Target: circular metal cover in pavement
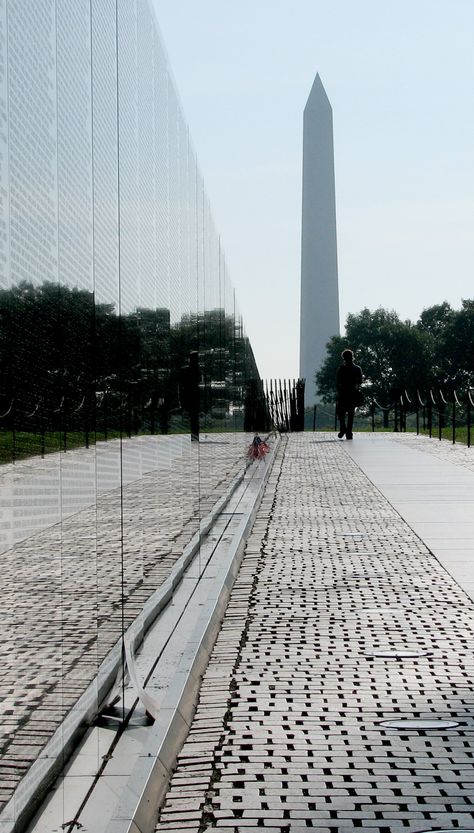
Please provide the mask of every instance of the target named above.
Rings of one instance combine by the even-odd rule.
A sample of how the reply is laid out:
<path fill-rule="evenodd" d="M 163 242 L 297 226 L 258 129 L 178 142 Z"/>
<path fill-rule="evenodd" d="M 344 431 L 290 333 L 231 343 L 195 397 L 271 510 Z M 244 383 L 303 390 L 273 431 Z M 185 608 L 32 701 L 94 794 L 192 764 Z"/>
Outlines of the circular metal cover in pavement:
<path fill-rule="evenodd" d="M 396 719 L 381 721 L 380 725 L 386 728 L 391 728 L 399 730 L 427 730 L 436 729 L 434 730 L 455 728 L 460 725 L 457 721 L 441 719 L 411 719 L 403 718 L 401 719 Z"/>
<path fill-rule="evenodd" d="M 399 614 L 406 613 L 405 608 L 393 607 L 362 607 L 358 608 L 357 607 L 355 612 L 360 613 L 370 613 L 368 614 L 377 613 L 388 613 Z"/>
<path fill-rule="evenodd" d="M 405 649 L 395 650 L 382 650 L 364 654 L 368 658 L 386 658 L 388 659 L 393 658 L 397 659 L 425 657 L 430 655 L 430 652 Z"/>
<path fill-rule="evenodd" d="M 369 537 L 368 533 L 362 532 L 347 532 L 343 533 L 336 533 L 336 537 Z"/>

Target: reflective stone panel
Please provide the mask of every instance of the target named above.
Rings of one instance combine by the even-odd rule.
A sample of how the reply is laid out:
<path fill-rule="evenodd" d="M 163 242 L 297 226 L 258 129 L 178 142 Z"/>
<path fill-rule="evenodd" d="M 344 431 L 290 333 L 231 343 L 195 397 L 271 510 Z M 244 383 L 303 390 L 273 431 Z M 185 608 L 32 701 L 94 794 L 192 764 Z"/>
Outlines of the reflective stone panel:
<path fill-rule="evenodd" d="M 149 0 L 0 0 L 0 591 L 4 603 L 0 621 L 4 674 L 0 682 L 0 822 L 25 816 L 21 796 L 28 795 L 28 779 L 38 757 L 54 758 L 47 743 L 66 717 L 80 711 L 85 691 L 92 697 L 96 716 L 106 708 L 119 722 L 127 715 L 119 684 L 109 693 L 94 681 L 112 655 L 121 662 L 123 637 L 149 597 L 159 588 L 209 512 L 245 465 L 249 436 L 243 433 L 245 391 L 258 372 L 242 319 L 187 124 Z M 192 566 L 196 575 L 201 569 L 199 556 Z"/>

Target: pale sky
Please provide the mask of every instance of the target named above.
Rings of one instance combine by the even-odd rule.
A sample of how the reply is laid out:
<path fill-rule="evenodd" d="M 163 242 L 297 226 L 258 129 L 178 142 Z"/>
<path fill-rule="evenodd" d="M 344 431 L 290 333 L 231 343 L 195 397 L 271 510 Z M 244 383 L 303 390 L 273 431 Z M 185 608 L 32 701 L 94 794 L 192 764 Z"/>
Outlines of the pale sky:
<path fill-rule="evenodd" d="M 319 72 L 333 109 L 341 326 L 350 312 L 381 306 L 396 310 L 402 318 L 416 319 L 424 307 L 447 300 L 455 307 L 474 294 L 474 0 L 241 0 L 153 0 L 232 279 L 262 377 L 298 377 L 299 368 L 299 332 L 302 124 L 303 110 L 315 76 Z"/>

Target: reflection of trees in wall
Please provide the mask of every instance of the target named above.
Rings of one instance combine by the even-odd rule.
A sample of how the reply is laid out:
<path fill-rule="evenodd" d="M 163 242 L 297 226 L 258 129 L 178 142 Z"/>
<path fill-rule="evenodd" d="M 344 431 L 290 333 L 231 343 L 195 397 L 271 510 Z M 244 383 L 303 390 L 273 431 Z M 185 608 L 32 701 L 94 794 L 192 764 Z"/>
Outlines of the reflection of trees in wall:
<path fill-rule="evenodd" d="M 107 413 L 108 427 L 129 432 L 142 429 L 165 432 L 172 428 L 185 430 L 185 372 L 191 351 L 198 351 L 200 371 L 200 410 L 212 427 L 212 420 L 223 419 L 242 407 L 246 380 L 259 376 L 250 344 L 233 317 L 220 309 L 183 317 L 178 323 L 171 325 L 169 309 L 140 309 L 120 317 L 111 304 L 95 304 L 92 293 L 47 283 L 37 286 L 25 282 L 12 289 L 0 291 L 0 409 L 3 414 L 14 403 L 2 427 L 12 427 L 13 421 L 17 430 L 30 430 L 34 415 L 46 423 L 46 428 L 84 430 L 84 421 L 91 432 Z"/>

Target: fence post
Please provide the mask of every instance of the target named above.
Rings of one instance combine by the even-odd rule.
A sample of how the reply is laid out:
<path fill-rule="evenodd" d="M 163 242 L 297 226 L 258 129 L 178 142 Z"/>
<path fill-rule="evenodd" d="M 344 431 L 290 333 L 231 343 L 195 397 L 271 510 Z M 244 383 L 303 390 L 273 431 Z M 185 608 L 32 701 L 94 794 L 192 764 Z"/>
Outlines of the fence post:
<path fill-rule="evenodd" d="M 446 427 L 446 405 L 448 404 L 444 396 L 442 389 L 440 387 L 439 392 L 439 439 L 441 442 L 442 436 L 442 428 Z"/>
<path fill-rule="evenodd" d="M 288 393 L 289 403 L 290 425 L 290 431 L 293 432 L 298 430 L 297 405 L 296 399 L 296 395 L 295 382 L 288 379 Z"/>
<path fill-rule="evenodd" d="M 63 451 L 66 452 L 67 450 L 67 441 L 68 419 L 68 411 L 67 406 L 68 404 L 66 398 L 64 398 L 63 403 L 63 407 L 61 416 L 61 420 L 63 429 Z"/>
<path fill-rule="evenodd" d="M 40 440 L 40 449 L 41 457 L 44 458 L 45 454 L 45 419 L 44 398 L 41 403 L 42 407 L 39 413 Z"/>
<path fill-rule="evenodd" d="M 372 432 L 375 432 L 375 403 L 374 399 L 372 399 L 371 404 L 371 418 Z"/>
<path fill-rule="evenodd" d="M 432 405 L 431 396 L 428 400 L 428 423 L 429 437 L 431 440 L 432 436 Z"/>
<path fill-rule="evenodd" d="M 104 441 L 108 441 L 108 426 L 107 422 L 108 412 L 107 404 L 108 400 L 108 395 L 106 390 L 103 399 L 103 423 L 104 437 Z"/>
<path fill-rule="evenodd" d="M 135 404 L 134 406 L 132 403 L 131 412 L 131 428 L 133 435 L 137 436 L 139 432 L 140 424 L 139 407 Z M 142 423 L 143 425 L 143 420 Z"/>
<path fill-rule="evenodd" d="M 313 408 L 313 431 L 314 433 L 316 429 L 317 411 L 317 405 L 315 404 Z"/>
<path fill-rule="evenodd" d="M 155 396 L 153 393 L 150 403 L 150 434 L 153 435 L 155 434 Z"/>
<path fill-rule="evenodd" d="M 16 413 L 16 403 L 14 398 L 12 404 L 12 450 L 11 454 L 12 458 L 12 463 L 16 462 Z"/>
<path fill-rule="evenodd" d="M 456 440 L 456 395 L 454 390 L 453 392 L 452 415 L 452 443 L 455 444 Z"/>
<path fill-rule="evenodd" d="M 305 428 L 305 381 L 302 379 L 298 379 L 296 382 L 296 391 L 297 417 L 297 430 L 304 432 Z"/>
<path fill-rule="evenodd" d="M 200 378 L 199 355 L 198 351 L 191 351 L 189 355 L 189 379 L 190 419 L 190 432 L 192 441 L 199 441 L 200 428 L 199 417 L 199 384 Z M 255 405 L 257 405 L 258 396 L 258 392 L 255 390 Z"/>
<path fill-rule="evenodd" d="M 132 395 L 129 391 L 126 395 L 126 433 L 128 438 L 130 439 L 132 435 Z"/>
<path fill-rule="evenodd" d="M 470 447 L 471 431 L 471 400 L 470 391 L 468 388 L 467 395 L 467 446 Z"/>
<path fill-rule="evenodd" d="M 399 431 L 398 424 L 398 403 L 397 399 L 395 399 L 394 408 L 394 432 L 398 432 Z"/>

